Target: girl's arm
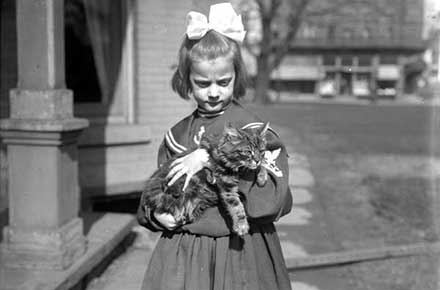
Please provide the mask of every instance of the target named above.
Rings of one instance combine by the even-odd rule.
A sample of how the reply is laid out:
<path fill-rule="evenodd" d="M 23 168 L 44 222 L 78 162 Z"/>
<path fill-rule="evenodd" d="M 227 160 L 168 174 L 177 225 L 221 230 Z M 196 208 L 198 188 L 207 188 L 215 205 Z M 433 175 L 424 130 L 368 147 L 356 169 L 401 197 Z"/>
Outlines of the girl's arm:
<path fill-rule="evenodd" d="M 144 203 L 145 196 L 142 194 L 138 208 L 137 213 L 137 219 L 139 224 L 143 226 L 154 232 L 168 230 L 172 230 L 176 228 L 176 222 L 173 216 L 168 214 L 159 214 L 152 212 L 152 210 L 144 206 L 145 202 Z M 165 162 L 172 157 L 172 152 L 169 151 L 163 141 L 159 148 L 158 159 L 158 164 L 159 166 Z"/>

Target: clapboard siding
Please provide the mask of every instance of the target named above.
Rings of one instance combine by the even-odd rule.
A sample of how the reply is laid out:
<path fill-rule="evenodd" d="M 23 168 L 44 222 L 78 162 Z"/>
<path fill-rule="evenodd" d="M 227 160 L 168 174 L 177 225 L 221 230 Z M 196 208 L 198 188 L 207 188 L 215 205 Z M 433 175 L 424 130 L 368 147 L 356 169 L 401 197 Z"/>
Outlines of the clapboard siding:
<path fill-rule="evenodd" d="M 162 1 L 146 0 L 137 0 L 137 7 L 136 27 L 137 77 L 138 118 L 141 123 L 146 123 L 151 127 L 154 139 L 161 140 L 166 129 L 190 112 L 191 104 L 181 99 L 171 90 L 170 81 L 173 73 L 172 66 L 176 64 L 177 52 L 184 33 L 185 15 L 191 9 L 192 1 L 188 0 L 175 1 L 167 0 Z"/>
<path fill-rule="evenodd" d="M 137 77 L 136 81 L 137 97 L 138 102 L 137 111 L 139 121 L 150 125 L 155 138 L 161 140 L 165 131 L 194 108 L 194 102 L 182 100 L 171 89 L 170 82 L 173 70 L 177 62 L 177 52 L 184 35 L 186 14 L 192 9 L 206 14 L 209 9 L 209 5 L 216 2 L 211 0 L 207 1 L 183 0 L 178 1 L 170 0 L 157 1 L 153 0 L 138 0 L 136 6 L 136 65 Z"/>

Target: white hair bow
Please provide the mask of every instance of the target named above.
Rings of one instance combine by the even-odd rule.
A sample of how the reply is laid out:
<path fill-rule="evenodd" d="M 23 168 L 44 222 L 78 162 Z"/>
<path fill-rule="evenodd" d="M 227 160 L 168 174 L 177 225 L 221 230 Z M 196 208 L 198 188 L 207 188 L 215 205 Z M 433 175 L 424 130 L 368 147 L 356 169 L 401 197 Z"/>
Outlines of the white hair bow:
<path fill-rule="evenodd" d="M 194 11 L 189 12 L 187 16 L 187 28 L 186 33 L 189 39 L 194 39 L 196 40 L 201 38 L 210 30 L 214 30 L 238 42 L 242 42 L 245 36 L 246 31 L 244 29 L 241 16 L 236 14 L 231 4 L 229 3 L 221 3 L 210 6 L 209 23 L 205 15 Z"/>

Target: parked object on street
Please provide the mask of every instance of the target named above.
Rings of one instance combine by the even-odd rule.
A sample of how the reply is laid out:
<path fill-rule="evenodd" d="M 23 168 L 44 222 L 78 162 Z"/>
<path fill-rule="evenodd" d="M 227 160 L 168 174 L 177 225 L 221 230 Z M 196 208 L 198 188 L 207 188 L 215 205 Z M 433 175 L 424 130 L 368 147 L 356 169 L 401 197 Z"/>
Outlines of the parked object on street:
<path fill-rule="evenodd" d="M 378 89 L 377 90 L 377 94 L 379 98 L 395 99 L 397 94 L 395 88 L 380 88 Z"/>
<path fill-rule="evenodd" d="M 358 98 L 371 98 L 371 92 L 368 81 L 366 80 L 357 80 L 353 81 L 353 95 Z"/>
<path fill-rule="evenodd" d="M 336 90 L 335 81 L 331 79 L 326 79 L 328 80 L 324 80 L 319 83 L 318 92 L 321 97 L 326 98 L 332 98 L 336 96 Z"/>

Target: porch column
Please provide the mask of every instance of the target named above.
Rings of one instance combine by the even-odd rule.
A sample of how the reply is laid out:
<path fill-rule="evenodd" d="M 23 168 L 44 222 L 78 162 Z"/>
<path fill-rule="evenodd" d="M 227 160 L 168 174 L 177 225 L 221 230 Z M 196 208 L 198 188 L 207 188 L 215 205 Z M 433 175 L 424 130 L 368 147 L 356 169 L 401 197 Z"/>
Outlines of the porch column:
<path fill-rule="evenodd" d="M 10 117 L 0 121 L 0 135 L 8 148 L 9 210 L 9 225 L 4 228 L 3 239 L 1 246 L 2 262 L 5 267 L 47 269 L 66 269 L 84 253 L 86 247 L 82 219 L 78 217 L 79 207 L 78 160 L 77 139 L 82 130 L 88 126 L 88 120 L 73 118 L 73 93 L 65 88 L 64 45 L 64 0 L 17 0 L 18 83 L 17 88 L 10 91 Z"/>

